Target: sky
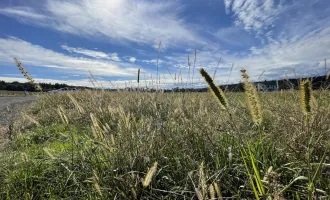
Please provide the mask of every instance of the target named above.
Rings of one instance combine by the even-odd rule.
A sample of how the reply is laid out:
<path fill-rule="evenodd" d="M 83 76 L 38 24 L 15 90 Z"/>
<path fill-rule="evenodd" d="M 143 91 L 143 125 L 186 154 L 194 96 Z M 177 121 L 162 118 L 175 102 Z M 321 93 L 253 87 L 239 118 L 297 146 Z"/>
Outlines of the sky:
<path fill-rule="evenodd" d="M 90 72 L 97 81 L 96 87 L 114 88 L 121 87 L 204 87 L 205 85 L 199 74 L 199 70 L 202 66 L 213 77 L 217 84 L 228 84 L 240 82 L 240 69 L 246 69 L 253 81 L 282 79 L 288 77 L 304 77 L 324 75 L 330 67 L 326 67 L 325 60 L 330 58 L 330 0 L 324 0 L 64 0 L 0 0 L 0 80 L 26 82 L 24 78 L 19 72 L 13 60 L 14 56 L 21 61 L 26 69 L 37 82 L 56 83 L 63 83 L 80 86 L 92 86 Z M 138 68 L 141 70 L 140 83 L 137 83 Z"/>

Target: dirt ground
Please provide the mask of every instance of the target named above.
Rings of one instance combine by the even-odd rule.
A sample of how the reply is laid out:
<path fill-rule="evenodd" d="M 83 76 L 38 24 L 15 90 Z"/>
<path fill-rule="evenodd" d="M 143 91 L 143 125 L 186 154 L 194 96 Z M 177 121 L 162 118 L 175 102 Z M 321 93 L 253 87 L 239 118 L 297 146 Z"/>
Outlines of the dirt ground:
<path fill-rule="evenodd" d="M 9 129 L 9 125 L 10 125 L 17 115 L 18 111 L 25 105 L 32 102 L 37 98 L 33 96 L 28 96 L 26 97 L 0 97 L 0 150 L 1 150 L 5 147 L 8 142 L 9 139 L 7 134 Z"/>

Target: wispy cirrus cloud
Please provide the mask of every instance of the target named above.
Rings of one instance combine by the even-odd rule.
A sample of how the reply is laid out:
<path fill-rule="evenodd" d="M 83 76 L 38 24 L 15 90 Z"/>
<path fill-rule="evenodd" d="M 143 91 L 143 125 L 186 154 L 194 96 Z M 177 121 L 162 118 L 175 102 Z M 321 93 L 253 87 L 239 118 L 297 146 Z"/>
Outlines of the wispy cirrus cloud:
<path fill-rule="evenodd" d="M 190 31 L 183 19 L 179 17 L 180 10 L 181 6 L 175 1 L 149 1 L 113 0 L 109 1 L 99 0 L 85 0 L 79 1 L 75 0 L 69 2 L 61 0 L 47 0 L 41 6 L 42 10 L 35 10 L 29 7 L 7 7 L 0 10 L 0 13 L 14 18 L 23 19 L 25 23 L 38 25 L 50 28 L 62 32 L 85 37 L 91 37 L 98 36 L 109 38 L 113 41 L 120 42 L 133 42 L 141 44 L 147 44 L 153 46 L 161 41 L 168 46 L 175 46 L 186 43 L 192 42 L 202 44 L 206 40 L 194 32 Z"/>
<path fill-rule="evenodd" d="M 269 27 L 274 25 L 273 23 L 280 14 L 285 11 L 287 5 L 281 1 L 269 0 L 224 0 L 225 6 L 227 13 L 234 15 L 236 25 L 240 25 L 244 27 L 244 29 L 249 31 L 252 30 L 258 31 L 260 32 Z"/>
<path fill-rule="evenodd" d="M 42 14 L 38 14 L 33 8 L 27 7 L 8 7 L 6 8 L 0 8 L 0 13 L 4 15 L 12 17 L 13 16 L 15 16 L 20 19 L 25 19 L 23 18 L 30 19 L 39 20 L 43 21 L 47 19 L 48 17 Z"/>
<path fill-rule="evenodd" d="M 81 57 L 76 57 L 67 55 L 48 49 L 42 47 L 38 45 L 35 45 L 20 39 L 12 37 L 8 38 L 0 38 L 0 63 L 13 63 L 13 57 L 18 57 L 24 64 L 29 65 L 41 67 L 45 67 L 56 68 L 64 70 L 85 73 L 89 70 L 96 74 L 102 75 L 115 76 L 131 76 L 135 75 L 137 69 L 142 67 L 135 65 L 131 63 L 121 63 L 110 61 L 98 59 L 92 59 Z M 76 51 L 86 55 L 88 54 L 91 56 L 96 54 L 100 57 L 104 56 L 103 53 L 83 50 L 79 50 L 75 49 Z M 117 54 L 106 55 L 113 60 L 116 60 Z"/>
<path fill-rule="evenodd" d="M 70 47 L 66 45 L 61 45 L 61 47 L 71 53 L 75 53 L 87 56 L 93 58 L 101 59 L 105 59 L 115 61 L 120 62 L 121 60 L 118 55 L 118 53 L 107 53 L 100 51 L 91 50 L 83 48 L 77 47 L 79 48 Z"/>
<path fill-rule="evenodd" d="M 66 45 L 61 45 L 61 49 L 62 47 L 65 51 L 66 50 L 71 53 L 75 53 L 84 55 L 89 57 L 96 58 L 106 59 L 110 59 L 110 56 L 107 54 L 103 52 L 99 51 L 90 50 L 82 48 L 78 48 L 70 47 Z"/>
<path fill-rule="evenodd" d="M 199 75 L 197 70 L 201 67 L 206 68 L 212 75 L 216 68 L 219 58 L 222 57 L 217 75 L 215 80 L 223 84 L 227 82 L 232 64 L 234 62 L 234 68 L 231 75 L 230 82 L 237 82 L 241 80 L 240 73 L 240 69 L 244 68 L 248 70 L 249 74 L 253 80 L 257 80 L 260 74 L 264 71 L 263 79 L 275 79 L 295 76 L 293 70 L 295 70 L 297 77 L 306 77 L 318 75 L 324 75 L 326 71 L 324 63 L 324 59 L 330 59 L 330 31 L 328 19 L 326 17 L 320 25 L 316 25 L 311 22 L 309 26 L 306 21 L 300 21 L 306 25 L 301 24 L 297 24 L 286 30 L 288 32 L 296 32 L 300 29 L 301 33 L 287 34 L 275 39 L 267 44 L 259 47 L 253 46 L 246 52 L 237 52 L 235 53 L 219 49 L 211 50 L 197 50 L 197 63 L 195 73 Z M 187 54 L 193 55 L 191 51 L 187 52 L 165 57 L 165 61 L 170 65 L 173 72 L 178 71 L 178 69 L 188 69 L 187 60 Z"/>
<path fill-rule="evenodd" d="M 157 65 L 157 63 L 160 64 L 164 63 L 164 60 L 160 59 L 156 60 L 158 59 L 153 59 L 149 60 L 141 60 L 142 63 L 153 64 Z"/>

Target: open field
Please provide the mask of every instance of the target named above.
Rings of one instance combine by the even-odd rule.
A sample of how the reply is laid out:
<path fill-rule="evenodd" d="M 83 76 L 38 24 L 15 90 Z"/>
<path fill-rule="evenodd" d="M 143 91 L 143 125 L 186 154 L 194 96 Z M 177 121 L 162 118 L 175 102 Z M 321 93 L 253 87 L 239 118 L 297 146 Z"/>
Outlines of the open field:
<path fill-rule="evenodd" d="M 294 91 L 267 93 L 259 93 L 262 121 L 256 125 L 250 113 L 243 93 L 225 93 L 229 107 L 224 110 L 210 93 L 163 93 L 85 91 L 76 93 L 48 95 L 41 96 L 22 113 L 20 119 L 15 121 L 13 128 L 14 138 L 9 148 L 0 153 L 0 199 L 193 199 L 228 199 L 225 197 L 252 199 L 318 199 L 328 199 L 330 192 L 330 93 L 326 91 L 314 91 L 311 101 L 311 110 L 304 114 L 300 104 L 300 94 Z"/>

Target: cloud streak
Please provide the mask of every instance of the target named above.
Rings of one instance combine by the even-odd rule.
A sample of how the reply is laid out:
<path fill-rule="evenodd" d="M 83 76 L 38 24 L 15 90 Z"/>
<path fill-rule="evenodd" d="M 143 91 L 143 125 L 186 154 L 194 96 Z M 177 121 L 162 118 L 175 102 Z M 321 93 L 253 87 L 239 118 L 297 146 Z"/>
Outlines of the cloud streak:
<path fill-rule="evenodd" d="M 25 64 L 34 66 L 55 68 L 65 70 L 68 72 L 73 71 L 81 72 L 82 73 L 87 73 L 89 69 L 95 74 L 109 76 L 135 76 L 137 69 L 142 67 L 129 63 L 121 63 L 110 61 L 103 60 L 99 59 L 91 59 L 83 57 L 75 57 L 66 55 L 52 50 L 46 49 L 40 46 L 32 44 L 23 40 L 17 38 L 11 37 L 6 39 L 0 38 L 0 63 L 7 63 L 13 64 L 13 57 L 17 57 L 19 59 Z M 71 49 L 86 55 L 88 54 L 91 56 L 99 57 L 106 56 L 101 53 L 82 49 Z M 107 55 L 110 59 L 114 60 L 119 59 L 116 53 L 115 54 Z"/>
<path fill-rule="evenodd" d="M 25 23 L 38 25 L 50 28 L 62 32 L 85 37 L 105 37 L 117 42 L 132 42 L 142 44 L 146 44 L 152 46 L 161 41 L 168 46 L 175 46 L 191 42 L 198 43 L 205 43 L 204 39 L 189 30 L 189 28 L 179 16 L 180 11 L 180 7 L 177 2 L 173 1 L 117 0 L 106 1 L 102 0 L 86 0 L 78 1 L 76 0 L 69 2 L 61 0 L 47 0 L 42 7 L 45 9 L 36 11 L 29 7 L 12 7 L 0 9 L 0 13 L 14 18 L 23 19 Z"/>
<path fill-rule="evenodd" d="M 1 8 L 0 11 L 1 14 L 11 17 L 15 16 L 22 19 L 23 18 L 38 20 L 42 20 L 43 21 L 47 19 L 47 18 L 45 15 L 39 14 L 33 9 L 28 7 L 17 7 L 13 8 L 9 7 L 10 8 Z"/>
<path fill-rule="evenodd" d="M 71 53 L 75 53 L 84 55 L 89 57 L 96 58 L 106 59 L 110 59 L 110 56 L 107 54 L 103 52 L 90 50 L 82 48 L 76 48 L 70 47 L 66 45 L 61 45 L 62 48 L 67 51 Z"/>

